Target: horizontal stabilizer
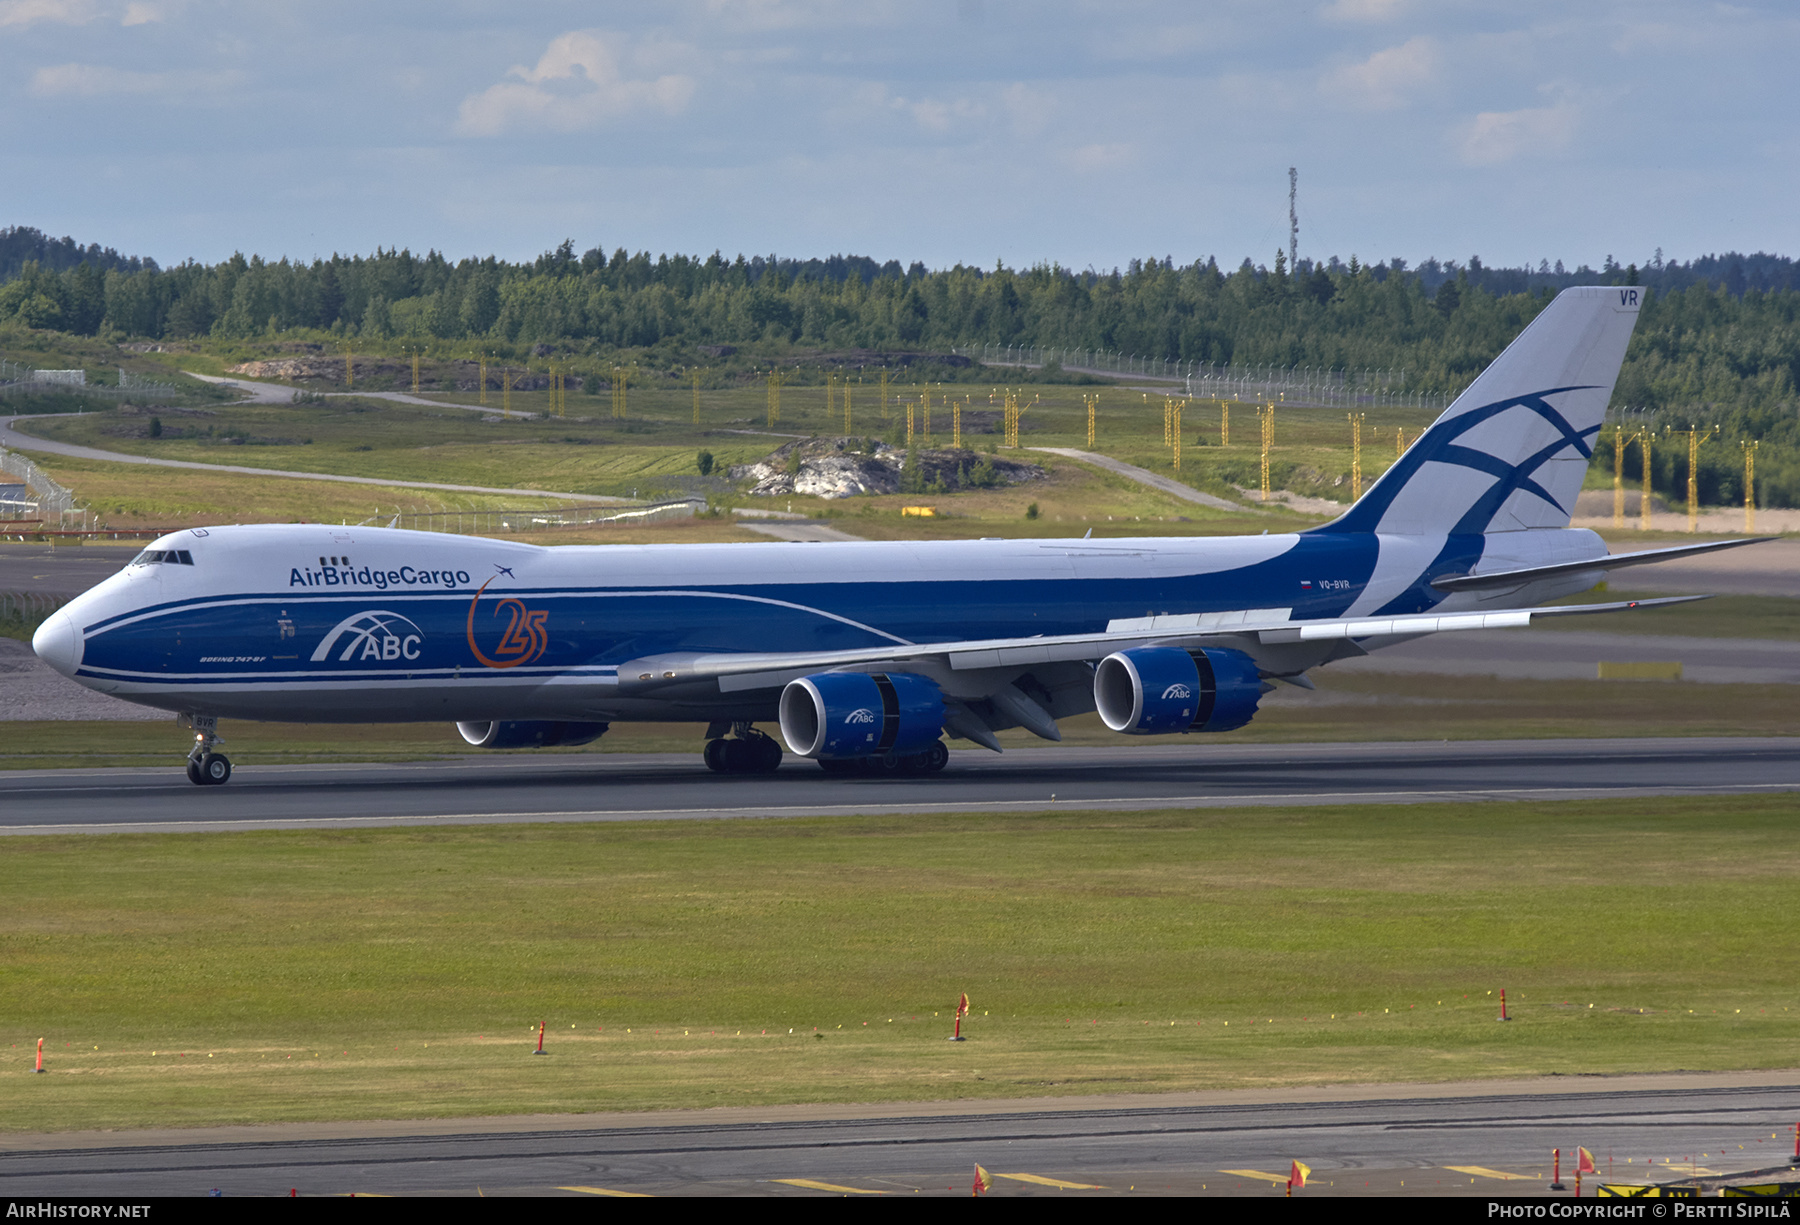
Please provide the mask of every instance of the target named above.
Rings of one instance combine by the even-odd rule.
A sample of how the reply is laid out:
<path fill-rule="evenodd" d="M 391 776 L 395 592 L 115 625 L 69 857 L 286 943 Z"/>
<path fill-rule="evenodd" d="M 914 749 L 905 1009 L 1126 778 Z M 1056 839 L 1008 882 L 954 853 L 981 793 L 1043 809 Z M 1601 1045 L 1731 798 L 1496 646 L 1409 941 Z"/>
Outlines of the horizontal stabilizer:
<path fill-rule="evenodd" d="M 1515 587 L 1529 581 L 1595 570 L 1608 570 L 1663 561 L 1763 542 L 1776 537 L 1760 537 L 1685 545 L 1628 553 L 1607 555 L 1590 560 L 1531 567 L 1484 574 L 1450 575 L 1431 580 L 1431 587 L 1444 592 L 1454 592 Z"/>

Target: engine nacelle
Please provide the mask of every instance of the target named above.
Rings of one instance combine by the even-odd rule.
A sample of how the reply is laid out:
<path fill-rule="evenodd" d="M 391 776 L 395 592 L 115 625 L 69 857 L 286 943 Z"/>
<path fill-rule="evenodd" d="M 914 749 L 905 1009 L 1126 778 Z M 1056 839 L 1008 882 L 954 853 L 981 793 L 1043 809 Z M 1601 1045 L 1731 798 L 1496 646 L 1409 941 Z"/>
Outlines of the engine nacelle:
<path fill-rule="evenodd" d="M 902 673 L 843 673 L 820 673 L 789 682 L 779 701 L 779 728 L 789 749 L 797 755 L 822 760 L 839 760 L 891 755 L 901 758 L 923 751 L 940 738 L 946 712 L 939 687 L 928 678 Z"/>
<path fill-rule="evenodd" d="M 472 746 L 490 749 L 569 747 L 588 744 L 600 738 L 609 728 L 609 723 L 542 721 L 495 721 L 491 722 L 458 722 L 455 727 L 463 739 Z"/>
<path fill-rule="evenodd" d="M 1115 732 L 1138 735 L 1230 731 L 1247 724 L 1255 714 L 1264 687 L 1253 659 L 1236 650 L 1144 647 L 1114 653 L 1099 663 L 1094 680 L 1095 705 L 1104 723 Z"/>

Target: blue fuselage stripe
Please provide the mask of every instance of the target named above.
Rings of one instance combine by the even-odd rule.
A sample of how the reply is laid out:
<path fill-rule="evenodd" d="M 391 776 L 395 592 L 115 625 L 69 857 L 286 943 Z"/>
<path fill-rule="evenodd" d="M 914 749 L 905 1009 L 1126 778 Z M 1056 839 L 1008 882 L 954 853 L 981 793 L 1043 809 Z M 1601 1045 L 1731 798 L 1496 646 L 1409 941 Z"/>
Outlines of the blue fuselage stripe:
<path fill-rule="evenodd" d="M 1375 567 L 1378 545 L 1372 536 L 1306 535 L 1274 557 L 1230 570 L 1129 577 L 1023 577 L 829 581 L 660 587 L 542 585 L 475 591 L 222 592 L 197 598 L 157 601 L 86 624 L 83 675 L 151 683 L 313 683 L 370 678 L 547 677 L 581 674 L 609 677 L 624 660 L 673 652 L 817 652 L 893 645 L 1100 632 L 1114 618 L 1288 607 L 1298 619 L 1342 616 L 1363 590 Z M 1439 598 L 1421 583 L 1414 602 L 1421 611 Z M 1480 537 L 1466 541 L 1470 557 L 1479 556 Z"/>

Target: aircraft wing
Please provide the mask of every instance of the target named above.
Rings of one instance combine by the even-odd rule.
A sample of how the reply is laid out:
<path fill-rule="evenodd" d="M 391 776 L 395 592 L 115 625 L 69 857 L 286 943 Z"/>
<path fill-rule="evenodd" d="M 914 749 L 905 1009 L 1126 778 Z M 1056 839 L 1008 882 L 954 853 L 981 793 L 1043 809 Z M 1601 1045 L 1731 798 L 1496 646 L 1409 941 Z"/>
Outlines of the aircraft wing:
<path fill-rule="evenodd" d="M 1099 660 L 1117 650 L 1146 645 L 1199 646 L 1211 641 L 1252 635 L 1265 644 L 1420 635 L 1453 631 L 1524 627 L 1535 618 L 1594 614 L 1684 603 L 1709 597 L 1687 596 L 1611 603 L 1492 611 L 1295 621 L 1286 609 L 1155 616 L 1111 621 L 1104 633 L 906 645 L 811 653 L 670 653 L 631 660 L 619 666 L 619 691 L 639 693 L 715 680 L 721 692 L 738 692 L 777 687 L 816 671 L 889 669 L 906 672 L 911 665 L 959 671 L 1029 667 L 1049 663 Z"/>

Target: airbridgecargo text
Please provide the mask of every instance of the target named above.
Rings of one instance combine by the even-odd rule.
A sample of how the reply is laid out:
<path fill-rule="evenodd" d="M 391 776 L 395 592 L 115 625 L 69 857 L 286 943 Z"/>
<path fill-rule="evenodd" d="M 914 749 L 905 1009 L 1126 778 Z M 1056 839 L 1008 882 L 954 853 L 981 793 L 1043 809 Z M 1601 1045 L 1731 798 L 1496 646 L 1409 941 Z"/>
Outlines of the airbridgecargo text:
<path fill-rule="evenodd" d="M 390 587 L 407 586 L 440 586 L 449 589 L 470 585 L 471 579 L 469 572 L 458 570 L 427 570 L 404 567 L 388 570 L 327 566 L 316 568 L 292 568 L 289 586 L 326 587 L 373 587 L 384 590 Z"/>
<path fill-rule="evenodd" d="M 1552 1201 L 1545 1203 L 1508 1203 L 1489 1201 L 1488 1219 L 1505 1220 L 1555 1219 L 1560 1220 L 1672 1220 L 1735 1219 L 1792 1220 L 1791 1203 L 1741 1200 L 1724 1202 L 1705 1202 L 1670 1198 L 1651 1201 L 1610 1202 Z"/>

